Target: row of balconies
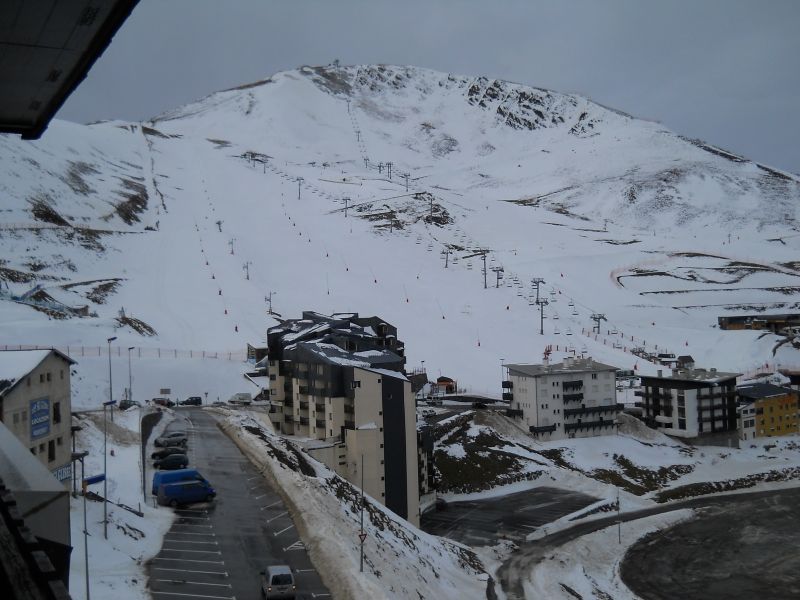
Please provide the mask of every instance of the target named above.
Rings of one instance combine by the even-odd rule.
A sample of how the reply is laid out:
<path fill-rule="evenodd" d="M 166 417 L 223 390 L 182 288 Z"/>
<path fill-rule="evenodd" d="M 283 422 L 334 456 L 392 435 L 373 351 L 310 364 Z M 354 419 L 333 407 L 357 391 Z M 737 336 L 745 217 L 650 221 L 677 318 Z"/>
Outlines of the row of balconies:
<path fill-rule="evenodd" d="M 564 426 L 565 432 L 582 429 L 583 428 L 595 428 L 600 427 L 611 426 L 615 425 L 615 421 L 613 419 L 609 420 L 604 420 L 586 421 L 578 423 L 565 423 Z"/>
<path fill-rule="evenodd" d="M 564 403 L 571 402 L 578 402 L 583 401 L 584 397 L 584 393 L 575 393 L 573 394 L 563 394 L 562 398 Z"/>
<path fill-rule="evenodd" d="M 565 393 L 569 391 L 577 391 L 583 389 L 583 380 L 577 380 L 575 381 L 567 381 L 562 384 L 562 391 Z"/>
<path fill-rule="evenodd" d="M 543 426 L 530 426 L 528 430 L 532 433 L 551 433 L 556 431 L 558 425 L 554 424 L 553 425 Z"/>
<path fill-rule="evenodd" d="M 563 413 L 565 417 L 569 416 L 593 413 L 599 413 L 616 412 L 623 409 L 621 404 L 612 404 L 614 405 L 600 406 L 586 407 L 570 409 L 564 409 Z"/>

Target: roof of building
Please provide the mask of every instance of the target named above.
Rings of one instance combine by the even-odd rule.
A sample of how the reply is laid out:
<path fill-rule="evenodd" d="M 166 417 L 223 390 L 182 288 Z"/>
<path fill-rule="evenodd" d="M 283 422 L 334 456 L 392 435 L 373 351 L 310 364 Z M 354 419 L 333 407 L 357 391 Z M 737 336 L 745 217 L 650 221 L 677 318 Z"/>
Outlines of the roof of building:
<path fill-rule="evenodd" d="M 34 139 L 40 136 L 63 103 L 86 76 L 92 65 L 103 52 L 139 0 L 95 0 L 91 2 L 13 2 L 0 4 L 0 45 L 3 49 L 3 60 L 0 67 L 0 132 L 21 134 L 25 138 Z"/>
<path fill-rule="evenodd" d="M 387 369 L 373 368 L 368 368 L 364 367 L 363 369 L 370 372 L 397 379 L 404 381 L 409 381 L 409 380 L 404 373 Z"/>
<path fill-rule="evenodd" d="M 0 351 L 0 395 L 7 393 L 14 387 L 52 353 L 55 353 L 70 364 L 75 364 L 75 361 L 68 356 L 55 349 L 43 349 L 41 350 L 6 350 Z"/>
<path fill-rule="evenodd" d="M 591 357 L 583 358 L 566 359 L 560 363 L 548 364 L 506 364 L 505 367 L 522 375 L 533 377 L 552 374 L 609 371 L 616 371 L 617 367 L 612 366 L 595 361 Z"/>
<path fill-rule="evenodd" d="M 742 373 L 723 372 L 712 369 L 708 370 L 700 368 L 694 369 L 676 369 L 664 375 L 642 375 L 641 378 L 644 379 L 688 381 L 702 383 L 717 383 L 739 377 Z"/>
<path fill-rule="evenodd" d="M 740 397 L 749 400 L 756 400 L 773 397 L 784 396 L 793 393 L 791 389 L 767 383 L 756 383 L 737 387 L 737 391 Z"/>
<path fill-rule="evenodd" d="M 358 352 L 352 352 L 344 350 L 337 345 L 318 341 L 305 341 L 286 348 L 290 350 L 295 347 L 307 350 L 326 362 L 340 366 L 371 367 L 375 365 L 396 363 L 402 361 L 401 357 L 390 350 L 369 350 Z"/>

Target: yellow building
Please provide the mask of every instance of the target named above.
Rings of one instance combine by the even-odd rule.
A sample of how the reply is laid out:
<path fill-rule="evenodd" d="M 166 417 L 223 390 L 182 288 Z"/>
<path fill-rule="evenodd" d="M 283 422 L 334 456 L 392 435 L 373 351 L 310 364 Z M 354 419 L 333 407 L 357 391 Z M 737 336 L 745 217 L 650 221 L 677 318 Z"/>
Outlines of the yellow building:
<path fill-rule="evenodd" d="M 781 436 L 800 432 L 800 406 L 797 392 L 791 389 L 769 384 L 754 384 L 737 388 L 740 401 L 740 439 L 751 439 L 755 437 L 766 437 Z"/>

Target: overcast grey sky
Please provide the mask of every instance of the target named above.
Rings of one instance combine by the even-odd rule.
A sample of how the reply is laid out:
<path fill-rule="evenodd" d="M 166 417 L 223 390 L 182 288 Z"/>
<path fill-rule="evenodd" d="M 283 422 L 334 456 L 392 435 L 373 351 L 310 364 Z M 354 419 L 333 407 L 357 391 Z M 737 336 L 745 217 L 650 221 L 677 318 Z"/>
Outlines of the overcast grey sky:
<path fill-rule="evenodd" d="M 800 1 L 668 0 L 551 1 L 473 0 L 317 0 L 143 0 L 57 117 L 80 122 L 108 119 L 141 120 L 213 92 L 306 64 L 327 64 L 337 58 L 344 64 L 384 63 L 421 66 L 464 75 L 484 75 L 559 91 L 579 93 L 605 105 L 660 122 L 679 133 L 699 138 L 774 166 L 800 174 Z"/>

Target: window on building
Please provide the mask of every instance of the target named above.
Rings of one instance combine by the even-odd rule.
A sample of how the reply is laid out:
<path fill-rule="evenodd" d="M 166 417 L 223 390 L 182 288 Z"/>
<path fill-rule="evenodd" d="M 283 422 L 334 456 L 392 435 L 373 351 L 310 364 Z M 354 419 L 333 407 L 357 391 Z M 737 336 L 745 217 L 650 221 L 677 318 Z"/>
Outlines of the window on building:
<path fill-rule="evenodd" d="M 591 376 L 592 379 L 597 379 L 597 375 L 596 373 L 592 373 Z"/>
<path fill-rule="evenodd" d="M 55 441 L 51 439 L 48 443 L 48 462 L 51 462 L 55 460 Z"/>
<path fill-rule="evenodd" d="M 63 380 L 64 378 L 64 371 L 62 368 L 60 371 L 60 379 Z"/>
<path fill-rule="evenodd" d="M 46 374 L 46 381 L 49 382 L 51 381 L 51 374 L 52 373 L 48 372 Z"/>
<path fill-rule="evenodd" d="M 381 448 L 385 447 L 384 446 L 384 444 L 382 443 L 378 446 Z"/>
<path fill-rule="evenodd" d="M 274 374 L 270 374 L 269 377 L 270 381 L 276 381 L 277 375 L 273 373 Z"/>
<path fill-rule="evenodd" d="M 57 424 L 61 422 L 60 402 L 55 402 L 53 405 L 53 415 L 52 419 L 54 424 Z"/>
<path fill-rule="evenodd" d="M 40 383 L 44 383 L 44 373 L 41 373 L 39 377 L 40 381 Z"/>
<path fill-rule="evenodd" d="M 40 442 L 38 451 L 40 454 L 45 452 L 45 444 Z"/>
<path fill-rule="evenodd" d="M 36 455 L 36 448 L 31 446 L 30 451 L 32 455 Z"/>
<path fill-rule="evenodd" d="M 679 429 L 685 430 L 686 428 L 686 420 L 679 417 L 678 424 Z"/>
<path fill-rule="evenodd" d="M 58 446 L 62 446 L 63 444 L 63 437 L 59 436 L 56 440 L 56 445 Z"/>
<path fill-rule="evenodd" d="M 360 388 L 361 387 L 361 383 L 360 380 L 355 380 L 351 382 L 352 389 Z"/>
<path fill-rule="evenodd" d="M 18 425 L 20 419 L 19 418 L 19 413 L 14 413 L 13 416 L 13 423 L 15 426 Z"/>

